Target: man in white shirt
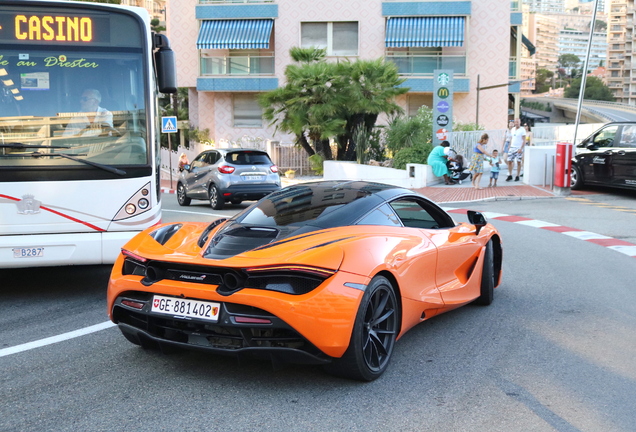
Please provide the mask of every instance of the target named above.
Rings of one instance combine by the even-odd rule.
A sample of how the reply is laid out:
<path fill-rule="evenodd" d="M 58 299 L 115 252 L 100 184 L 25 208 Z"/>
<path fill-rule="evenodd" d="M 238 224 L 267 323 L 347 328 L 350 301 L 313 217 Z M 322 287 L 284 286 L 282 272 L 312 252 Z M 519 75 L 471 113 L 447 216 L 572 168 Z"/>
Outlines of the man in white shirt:
<path fill-rule="evenodd" d="M 111 112 L 106 109 L 99 106 L 101 99 L 101 93 L 95 89 L 86 89 L 83 93 L 80 99 L 81 113 L 82 115 L 75 118 L 68 124 L 64 132 L 64 136 L 78 135 L 87 136 L 101 135 L 103 126 L 113 128 L 113 116 Z"/>
<path fill-rule="evenodd" d="M 523 159 L 523 153 L 526 141 L 526 130 L 520 124 L 520 119 L 514 119 L 514 126 L 511 131 L 511 141 L 507 159 L 509 174 L 505 181 L 511 181 L 514 162 L 516 161 L 517 165 L 517 176 L 515 177 L 515 181 L 520 181 L 521 166 Z"/>

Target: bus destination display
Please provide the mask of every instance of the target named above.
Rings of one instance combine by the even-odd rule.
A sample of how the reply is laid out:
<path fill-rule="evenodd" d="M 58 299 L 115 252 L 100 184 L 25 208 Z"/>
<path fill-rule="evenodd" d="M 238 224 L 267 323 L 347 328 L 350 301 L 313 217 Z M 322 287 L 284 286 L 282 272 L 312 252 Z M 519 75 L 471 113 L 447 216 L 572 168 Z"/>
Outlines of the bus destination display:
<path fill-rule="evenodd" d="M 109 43 L 110 40 L 108 18 L 92 16 L 87 14 L 83 15 L 30 13 L 18 12 L 5 12 L 0 14 L 0 42 L 7 43 L 27 43 L 36 42 L 44 44 L 69 44 L 90 45 L 96 43 Z"/>

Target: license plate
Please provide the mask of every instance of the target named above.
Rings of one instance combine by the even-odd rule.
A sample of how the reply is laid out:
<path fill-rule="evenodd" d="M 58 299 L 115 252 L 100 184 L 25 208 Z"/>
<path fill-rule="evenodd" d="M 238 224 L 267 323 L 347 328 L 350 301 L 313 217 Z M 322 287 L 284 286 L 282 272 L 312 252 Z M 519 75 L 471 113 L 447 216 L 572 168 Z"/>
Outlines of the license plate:
<path fill-rule="evenodd" d="M 244 175 L 242 176 L 243 180 L 252 181 L 261 181 L 264 177 L 265 176 L 257 175 Z"/>
<path fill-rule="evenodd" d="M 151 310 L 153 312 L 183 317 L 196 318 L 206 320 L 217 323 L 220 311 L 220 303 L 204 301 L 177 298 L 154 295 Z"/>
<path fill-rule="evenodd" d="M 33 247 L 31 248 L 13 248 L 13 254 L 14 258 L 28 258 L 43 257 L 44 247 Z"/>

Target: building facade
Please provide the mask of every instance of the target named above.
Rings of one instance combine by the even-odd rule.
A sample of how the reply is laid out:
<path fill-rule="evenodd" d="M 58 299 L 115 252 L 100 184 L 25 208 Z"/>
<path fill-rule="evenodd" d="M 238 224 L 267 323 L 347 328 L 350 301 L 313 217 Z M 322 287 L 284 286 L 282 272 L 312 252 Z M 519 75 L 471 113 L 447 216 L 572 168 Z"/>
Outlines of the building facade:
<path fill-rule="evenodd" d="M 608 85 L 617 102 L 627 103 L 631 105 L 636 105 L 636 66 L 634 54 L 635 21 L 636 19 L 635 4 L 634 0 L 611 0 L 608 13 L 609 18 L 608 27 L 607 70 L 606 76 Z"/>
<path fill-rule="evenodd" d="M 558 48 L 558 55 L 569 54 L 573 54 L 577 56 L 581 59 L 581 67 L 582 69 L 584 60 L 587 54 L 589 35 L 589 31 L 584 31 L 564 29 L 560 30 Z M 606 62 L 607 40 L 607 32 L 594 32 L 590 49 L 588 65 L 588 71 L 594 70 L 599 66 L 605 66 Z"/>
<path fill-rule="evenodd" d="M 257 136 L 267 140 L 291 142 L 292 137 L 278 133 L 262 118 L 257 95 L 285 84 L 285 67 L 291 63 L 290 48 L 315 46 L 327 49 L 328 61 L 383 58 L 396 64 L 410 91 L 396 101 L 409 114 L 422 105 L 433 105 L 433 70 L 438 69 L 453 69 L 453 112 L 455 119 L 465 123 L 476 121 L 477 76 L 480 75 L 480 87 L 497 86 L 480 92 L 479 123 L 486 128 L 502 128 L 508 119 L 509 92 L 518 99 L 520 83 L 506 84 L 519 78 L 521 41 L 521 12 L 511 11 L 510 0 L 448 1 L 411 1 L 405 2 L 373 0 L 254 0 L 169 0 L 167 4 L 167 32 L 177 59 L 178 86 L 189 88 L 190 122 L 200 129 L 209 129 L 211 138 L 217 142 L 238 140 L 244 136 Z"/>

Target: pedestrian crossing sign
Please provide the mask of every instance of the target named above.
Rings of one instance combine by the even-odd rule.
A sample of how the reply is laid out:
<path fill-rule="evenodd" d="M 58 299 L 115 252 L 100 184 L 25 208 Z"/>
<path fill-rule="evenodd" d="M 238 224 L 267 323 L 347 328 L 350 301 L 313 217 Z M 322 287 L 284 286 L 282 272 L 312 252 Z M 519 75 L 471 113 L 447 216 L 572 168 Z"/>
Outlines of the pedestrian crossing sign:
<path fill-rule="evenodd" d="M 167 117 L 162 117 L 162 125 L 161 132 L 164 133 L 176 133 L 177 131 L 177 123 L 176 116 L 165 116 Z"/>

